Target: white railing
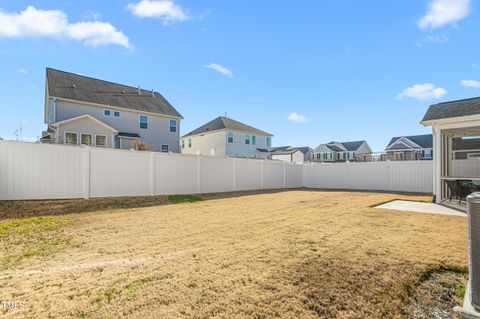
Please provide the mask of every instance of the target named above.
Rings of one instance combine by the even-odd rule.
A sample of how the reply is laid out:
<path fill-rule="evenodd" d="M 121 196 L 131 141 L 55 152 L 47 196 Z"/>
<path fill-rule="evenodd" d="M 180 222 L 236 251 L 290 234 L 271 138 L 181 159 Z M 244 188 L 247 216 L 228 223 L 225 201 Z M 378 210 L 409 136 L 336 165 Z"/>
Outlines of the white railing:
<path fill-rule="evenodd" d="M 301 165 L 277 161 L 171 154 L 143 152 L 96 148 L 0 141 L 0 200 L 33 199 L 49 199 L 186 194 L 268 189 L 297 188 L 301 187 L 423 192 L 428 193 L 432 192 L 432 163 L 419 161 L 403 162 L 314 164 Z"/>

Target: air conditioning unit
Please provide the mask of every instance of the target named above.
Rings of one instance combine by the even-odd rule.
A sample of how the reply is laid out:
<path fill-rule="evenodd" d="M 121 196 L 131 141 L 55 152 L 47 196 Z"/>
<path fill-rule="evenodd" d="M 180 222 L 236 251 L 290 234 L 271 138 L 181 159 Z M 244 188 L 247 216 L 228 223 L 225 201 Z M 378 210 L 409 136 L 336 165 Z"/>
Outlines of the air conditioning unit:
<path fill-rule="evenodd" d="M 471 303 L 475 310 L 480 311 L 480 191 L 467 196 L 468 210 L 468 221 L 469 243 L 469 269 L 470 291 Z"/>

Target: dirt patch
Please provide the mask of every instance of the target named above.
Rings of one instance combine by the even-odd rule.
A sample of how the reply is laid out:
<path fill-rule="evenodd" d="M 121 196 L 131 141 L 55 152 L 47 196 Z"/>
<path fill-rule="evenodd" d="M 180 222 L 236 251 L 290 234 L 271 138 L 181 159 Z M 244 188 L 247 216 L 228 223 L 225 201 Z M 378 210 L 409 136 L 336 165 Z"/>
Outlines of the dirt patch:
<path fill-rule="evenodd" d="M 469 273 L 465 270 L 463 271 L 455 270 L 439 270 L 428 273 L 409 298 L 409 304 L 405 309 L 404 318 L 413 319 L 431 319 L 429 318 L 444 319 L 459 318 L 458 314 L 454 313 L 453 307 L 462 305 Z"/>
<path fill-rule="evenodd" d="M 16 301 L 26 306 L 21 310 L 2 310 L 7 317 L 58 317 L 91 318 L 119 317 L 140 318 L 401 318 L 409 301 L 408 290 L 416 286 L 427 271 L 441 267 L 461 270 L 467 266 L 466 220 L 458 217 L 397 212 L 368 207 L 373 204 L 396 198 L 425 201 L 427 197 L 374 193 L 295 190 L 216 199 L 192 203 L 79 214 L 74 224 L 62 226 L 61 233 L 71 237 L 71 246 L 48 256 L 34 256 L 0 272 L 0 300 Z"/>

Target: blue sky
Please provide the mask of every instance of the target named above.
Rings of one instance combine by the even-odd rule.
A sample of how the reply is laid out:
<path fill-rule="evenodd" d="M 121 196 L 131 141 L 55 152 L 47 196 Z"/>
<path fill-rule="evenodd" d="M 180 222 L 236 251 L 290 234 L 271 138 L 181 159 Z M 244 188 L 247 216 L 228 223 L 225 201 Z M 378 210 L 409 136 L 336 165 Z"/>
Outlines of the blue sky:
<path fill-rule="evenodd" d="M 45 67 L 51 67 L 161 92 L 185 118 L 181 126 L 182 135 L 227 111 L 228 116 L 274 134 L 273 145 L 316 146 L 322 142 L 366 139 L 375 151 L 382 151 L 392 136 L 429 133 L 428 129 L 418 124 L 429 105 L 441 101 L 480 96 L 480 25 L 477 2 L 472 0 L 400 0 L 378 1 L 344 0 L 265 1 L 183 0 L 36 1 L 0 1 L 0 89 L 3 97 L 1 105 L 0 136 L 7 139 L 15 139 L 14 131 L 23 123 L 25 140 L 35 139 L 45 127 L 43 117 Z"/>

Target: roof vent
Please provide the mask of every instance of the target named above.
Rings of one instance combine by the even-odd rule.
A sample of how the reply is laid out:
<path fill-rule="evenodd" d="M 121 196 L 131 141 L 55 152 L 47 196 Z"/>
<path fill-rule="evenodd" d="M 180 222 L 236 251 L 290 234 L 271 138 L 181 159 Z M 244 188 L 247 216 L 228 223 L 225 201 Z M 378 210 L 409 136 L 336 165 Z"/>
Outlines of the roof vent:
<path fill-rule="evenodd" d="M 74 84 L 70 87 L 72 88 L 76 88 L 76 85 Z"/>
<path fill-rule="evenodd" d="M 155 94 L 153 88 L 151 92 L 153 98 L 154 96 L 155 98 Z"/>
<path fill-rule="evenodd" d="M 141 89 L 139 85 L 138 88 L 138 95 L 141 95 Z"/>

